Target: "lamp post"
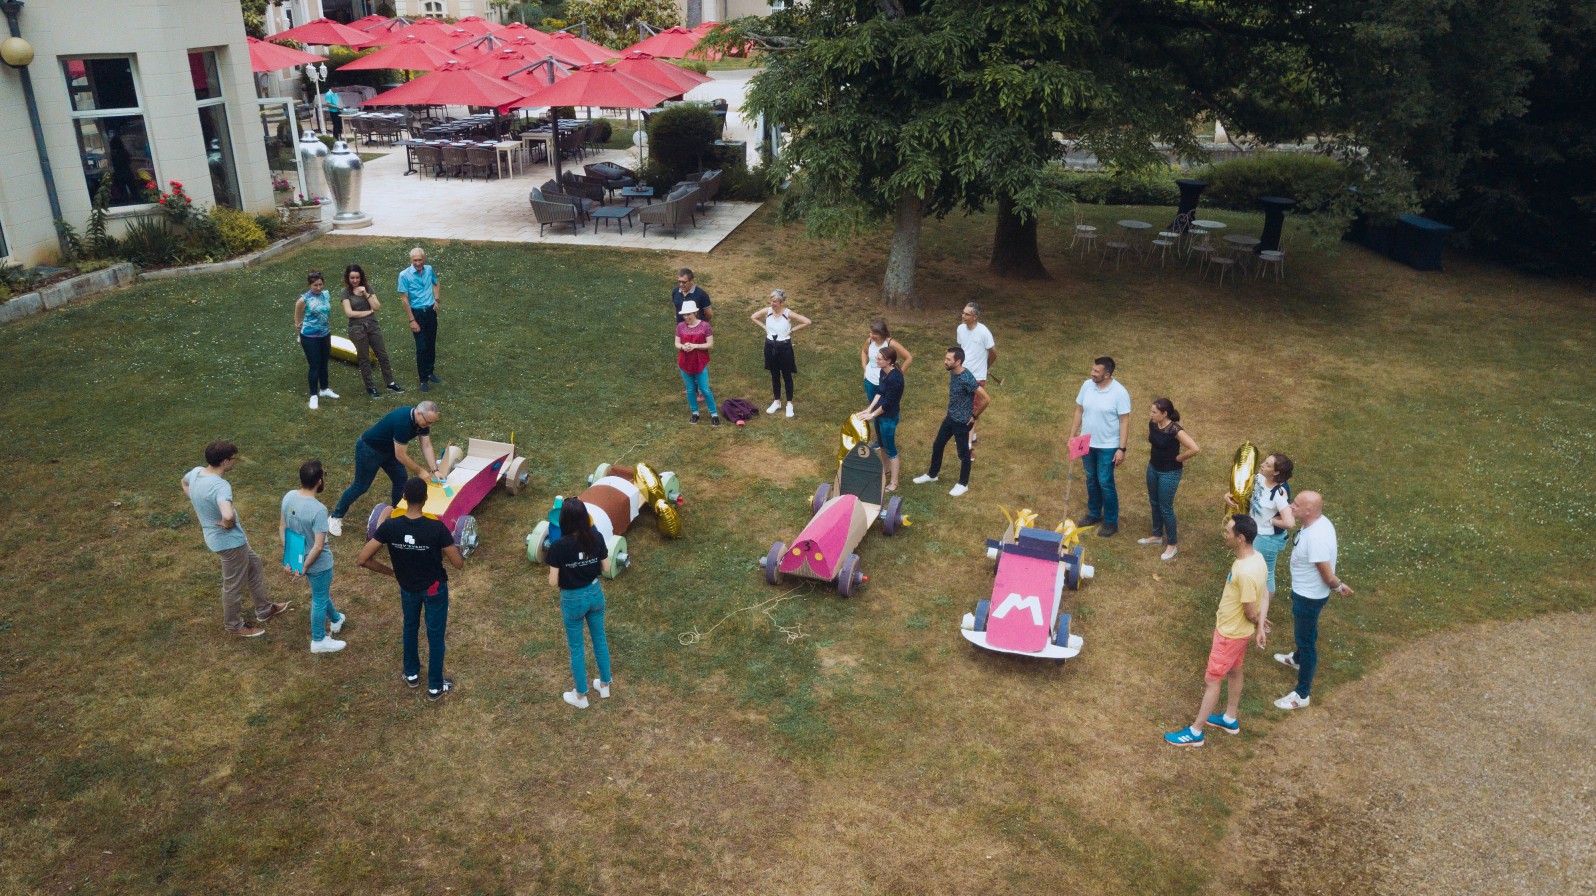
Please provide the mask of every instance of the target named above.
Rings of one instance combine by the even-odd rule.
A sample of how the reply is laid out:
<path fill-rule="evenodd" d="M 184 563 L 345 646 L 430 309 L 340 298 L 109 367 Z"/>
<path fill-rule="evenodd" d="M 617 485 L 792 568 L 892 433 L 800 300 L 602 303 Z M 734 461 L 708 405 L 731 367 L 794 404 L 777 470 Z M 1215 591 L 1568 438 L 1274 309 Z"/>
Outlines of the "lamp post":
<path fill-rule="evenodd" d="M 325 132 L 326 128 L 323 122 L 322 95 L 321 84 L 328 80 L 328 71 L 324 62 L 320 64 L 309 64 L 304 67 L 305 73 L 311 82 L 315 93 L 314 116 L 318 131 Z"/>
<path fill-rule="evenodd" d="M 55 182 L 44 139 L 35 95 L 27 66 L 34 60 L 34 51 L 30 43 L 21 37 L 19 18 L 24 3 L 20 0 L 5 0 L 0 6 L 9 26 L 10 36 L 0 43 L 0 60 L 18 72 L 23 90 L 41 173 L 53 218 L 57 222 L 64 220 Z M 57 228 L 58 247 L 63 260 L 68 254 L 68 248 L 62 232 Z"/>

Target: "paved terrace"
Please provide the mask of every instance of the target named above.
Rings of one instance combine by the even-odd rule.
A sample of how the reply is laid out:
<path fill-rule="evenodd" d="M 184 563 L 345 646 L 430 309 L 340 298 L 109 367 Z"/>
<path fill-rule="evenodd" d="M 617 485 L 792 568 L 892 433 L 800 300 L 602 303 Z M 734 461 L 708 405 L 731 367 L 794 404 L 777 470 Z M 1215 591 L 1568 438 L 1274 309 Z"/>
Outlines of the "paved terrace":
<path fill-rule="evenodd" d="M 601 221 L 597 234 L 590 223 L 573 235 L 566 224 L 545 229 L 541 237 L 528 201 L 530 191 L 553 177 L 552 164 L 531 164 L 515 175 L 491 180 L 437 180 L 417 174 L 405 175 L 406 153 L 402 147 L 366 163 L 362 193 L 362 209 L 374 219 L 372 227 L 346 232 L 350 235 L 622 247 L 708 253 L 759 208 L 759 203 L 717 202 L 698 216 L 698 227 L 686 226 L 676 235 L 669 228 L 651 227 L 646 238 L 636 216 L 619 234 L 613 222 Z M 752 154 L 756 129 L 738 113 L 751 70 L 712 72 L 715 80 L 693 89 L 686 99 L 701 101 L 725 98 L 731 105 L 725 139 L 746 141 Z M 582 164 L 608 160 L 635 169 L 639 163 L 636 151 L 606 150 L 563 164 L 580 172 Z M 645 200 L 633 200 L 635 206 L 645 205 Z M 368 150 L 380 152 L 384 149 L 375 145 Z"/>

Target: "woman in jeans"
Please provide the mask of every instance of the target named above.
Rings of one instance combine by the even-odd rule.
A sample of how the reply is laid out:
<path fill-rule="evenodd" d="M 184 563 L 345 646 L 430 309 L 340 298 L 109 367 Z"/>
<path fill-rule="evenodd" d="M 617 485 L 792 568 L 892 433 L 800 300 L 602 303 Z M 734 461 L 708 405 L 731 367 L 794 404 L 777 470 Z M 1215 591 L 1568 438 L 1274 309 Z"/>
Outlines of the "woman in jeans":
<path fill-rule="evenodd" d="M 360 265 L 351 264 L 346 269 L 344 276 L 342 306 L 348 321 L 347 334 L 354 346 L 362 379 L 367 392 L 373 399 L 379 396 L 372 375 L 371 354 L 375 353 L 385 383 L 390 391 L 401 394 L 404 390 L 395 382 L 377 315 L 381 305 Z"/>
<path fill-rule="evenodd" d="M 864 374 L 864 387 L 867 401 L 871 401 L 876 397 L 883 369 L 878 363 L 879 355 L 883 348 L 890 346 L 896 353 L 898 360 L 896 366 L 899 371 L 906 371 L 912 362 L 912 354 L 898 341 L 892 337 L 886 321 L 878 318 L 871 322 L 866 345 L 861 350 L 861 363 Z"/>
<path fill-rule="evenodd" d="M 877 433 L 882 451 L 887 459 L 886 463 L 888 478 L 886 489 L 890 493 L 897 490 L 900 464 L 898 451 L 895 441 L 895 432 L 899 421 L 900 405 L 905 383 L 897 351 L 889 344 L 880 348 L 877 354 L 877 362 L 880 373 L 878 385 L 869 405 L 859 416 L 866 421 L 875 420 Z"/>
<path fill-rule="evenodd" d="M 308 290 L 300 296 L 295 305 L 295 322 L 296 338 L 303 350 L 308 367 L 309 408 L 318 409 L 319 397 L 335 399 L 340 396 L 328 388 L 328 370 L 331 347 L 331 334 L 329 318 L 331 303 L 321 272 L 311 272 L 307 277 Z"/>
<path fill-rule="evenodd" d="M 1199 453 L 1200 448 L 1179 423 L 1180 415 L 1168 398 L 1158 398 L 1153 403 L 1150 413 L 1148 438 L 1151 448 L 1150 458 L 1146 473 L 1146 481 L 1152 521 L 1152 535 L 1138 540 L 1139 545 L 1164 544 L 1165 548 L 1161 560 L 1170 561 L 1178 554 L 1178 533 L 1174 505 L 1174 498 L 1182 477 L 1184 462 Z"/>
<path fill-rule="evenodd" d="M 1275 592 L 1275 573 L 1277 557 L 1284 548 L 1290 529 L 1297 525 L 1291 508 L 1291 495 L 1287 482 L 1293 473 L 1294 463 L 1285 455 L 1276 453 L 1266 456 L 1255 475 L 1251 501 L 1249 508 L 1238 508 L 1226 497 L 1230 513 L 1248 513 L 1259 527 L 1253 546 L 1266 560 L 1268 575 L 1267 590 L 1272 599 Z"/>
<path fill-rule="evenodd" d="M 680 312 L 684 319 L 676 327 L 675 345 L 679 370 L 686 387 L 691 423 L 696 425 L 700 419 L 698 408 L 698 395 L 701 391 L 715 427 L 721 423 L 714 396 L 709 387 L 707 368 L 714 340 L 711 325 L 699 319 L 699 308 L 693 300 L 683 301 Z"/>
<path fill-rule="evenodd" d="M 549 582 L 560 590 L 562 616 L 570 652 L 570 665 L 575 685 L 574 689 L 563 694 L 564 701 L 580 710 L 588 707 L 583 625 L 589 629 L 600 677 L 591 681 L 602 699 L 610 697 L 611 667 L 604 627 L 605 598 L 598 581 L 599 575 L 612 567 L 603 538 L 593 526 L 586 506 L 577 498 L 563 498 L 558 519 L 562 536 L 547 550 L 546 563 L 550 567 Z"/>

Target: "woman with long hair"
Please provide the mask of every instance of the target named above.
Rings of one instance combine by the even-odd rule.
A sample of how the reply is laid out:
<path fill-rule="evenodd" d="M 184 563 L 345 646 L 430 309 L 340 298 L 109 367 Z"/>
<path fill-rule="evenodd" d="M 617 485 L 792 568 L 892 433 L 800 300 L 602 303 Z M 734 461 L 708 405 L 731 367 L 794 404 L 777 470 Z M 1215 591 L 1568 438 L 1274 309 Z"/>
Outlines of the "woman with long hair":
<path fill-rule="evenodd" d="M 861 361 L 864 377 L 864 387 L 867 401 L 873 401 L 877 393 L 883 368 L 878 364 L 879 354 L 884 347 L 890 346 L 896 352 L 897 360 L 896 368 L 900 371 L 906 371 L 912 361 L 913 356 L 902 344 L 891 336 L 887 322 L 879 317 L 871 322 L 866 345 L 861 350 Z"/>
<path fill-rule="evenodd" d="M 308 289 L 296 300 L 294 315 L 296 338 L 304 353 L 308 367 L 309 408 L 317 410 L 320 397 L 335 399 L 341 397 L 329 388 L 328 375 L 331 346 L 331 334 L 329 318 L 331 308 L 330 295 L 326 290 L 322 275 L 318 270 L 307 274 Z"/>
<path fill-rule="evenodd" d="M 1183 463 L 1201 451 L 1199 446 L 1180 424 L 1180 414 L 1168 398 L 1157 398 L 1152 405 L 1149 421 L 1150 460 L 1145 473 L 1152 520 L 1152 535 L 1138 540 L 1139 544 L 1165 544 L 1161 559 L 1172 560 L 1178 554 L 1178 535 L 1174 504 L 1174 498 L 1183 474 Z"/>
<path fill-rule="evenodd" d="M 395 382 L 377 315 L 382 305 L 361 266 L 353 264 L 347 266 L 343 278 L 343 291 L 342 306 L 348 321 L 348 336 L 354 346 L 362 379 L 368 395 L 373 398 L 380 397 L 372 376 L 370 354 L 375 353 L 385 383 L 390 391 L 401 394 L 405 390 Z"/>
<path fill-rule="evenodd" d="M 888 479 L 886 490 L 891 493 L 897 490 L 900 464 L 895 438 L 899 417 L 901 400 L 905 383 L 897 351 L 890 345 L 883 345 L 877 354 L 877 364 L 880 371 L 879 386 L 866 409 L 859 414 L 862 420 L 869 421 L 874 420 L 881 449 L 887 459 L 886 464 Z"/>
<path fill-rule="evenodd" d="M 600 574 L 610 569 L 612 563 L 602 536 L 593 526 L 586 504 L 574 497 L 563 498 L 558 519 L 562 536 L 549 547 L 546 555 L 550 585 L 560 589 L 561 612 L 570 652 L 570 664 L 575 687 L 562 695 L 565 702 L 581 710 L 589 707 L 583 628 L 585 624 L 591 637 L 600 677 L 591 681 L 602 699 L 610 697 L 611 667 L 604 627 L 605 598 L 598 581 Z"/>
<path fill-rule="evenodd" d="M 1284 547 L 1290 530 L 1297 525 L 1291 506 L 1291 493 L 1287 483 L 1294 470 L 1294 464 L 1288 456 L 1274 452 L 1263 459 L 1255 475 L 1250 506 L 1246 508 L 1236 507 L 1226 495 L 1228 509 L 1233 513 L 1246 513 L 1254 519 L 1258 529 L 1253 546 L 1265 558 L 1268 572 L 1267 590 L 1271 598 L 1275 592 L 1275 572 L 1277 559 Z"/>

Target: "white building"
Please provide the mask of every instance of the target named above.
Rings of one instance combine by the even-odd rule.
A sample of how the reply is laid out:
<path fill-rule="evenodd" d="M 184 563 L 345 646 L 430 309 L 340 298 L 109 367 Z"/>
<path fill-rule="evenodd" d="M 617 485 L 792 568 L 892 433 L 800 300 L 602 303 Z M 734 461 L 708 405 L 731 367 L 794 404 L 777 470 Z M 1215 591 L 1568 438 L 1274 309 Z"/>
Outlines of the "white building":
<path fill-rule="evenodd" d="M 159 210 L 149 199 L 145 184 L 180 182 L 197 205 L 221 204 L 256 212 L 270 212 L 274 202 L 240 6 L 237 0 L 37 0 L 18 4 L 20 36 L 32 46 L 34 58 L 27 68 L 37 102 L 39 125 L 63 220 L 82 231 L 102 174 L 111 174 L 113 234 L 129 219 Z M 57 234 L 19 70 L 0 66 L 0 173 L 0 255 L 25 265 L 47 263 L 58 256 Z"/>

